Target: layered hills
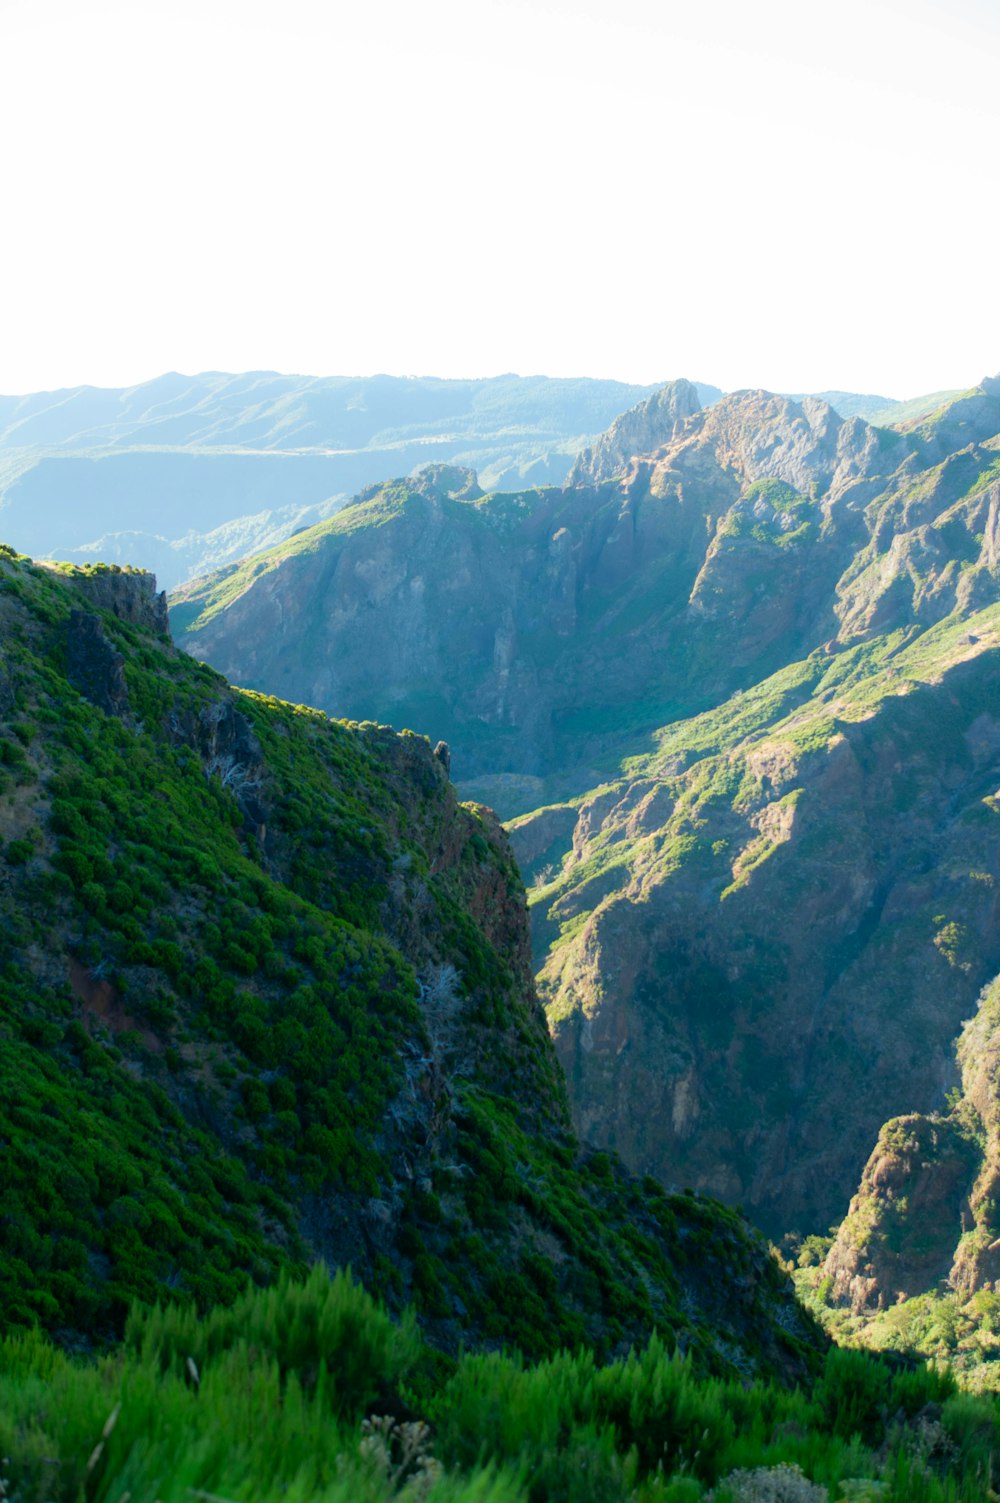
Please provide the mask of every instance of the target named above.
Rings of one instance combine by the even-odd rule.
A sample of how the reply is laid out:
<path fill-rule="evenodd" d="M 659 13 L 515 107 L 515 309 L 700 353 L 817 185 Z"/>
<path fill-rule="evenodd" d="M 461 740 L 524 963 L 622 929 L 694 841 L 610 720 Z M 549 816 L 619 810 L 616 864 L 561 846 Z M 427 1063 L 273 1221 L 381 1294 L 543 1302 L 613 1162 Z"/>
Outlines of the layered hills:
<path fill-rule="evenodd" d="M 952 1044 L 997 970 L 999 725 L 996 718 L 1000 632 L 1000 381 L 989 380 L 892 430 L 817 401 L 741 391 L 703 409 L 688 383 L 677 383 L 624 416 L 578 462 L 570 485 L 487 495 L 470 474 L 439 470 L 364 493 L 335 519 L 180 594 L 172 616 L 180 640 L 242 683 L 447 736 L 459 785 L 493 801 L 508 819 L 520 866 L 530 880 L 539 983 L 582 1131 L 669 1184 L 690 1184 L 745 1204 L 773 1233 L 816 1230 L 843 1214 L 883 1122 L 897 1114 L 938 1112 L 959 1078 Z"/>
<path fill-rule="evenodd" d="M 790 659 L 810 638 L 829 636 L 829 594 L 860 541 L 853 526 L 861 490 L 837 510 L 821 541 L 812 490 L 822 487 L 831 507 L 857 482 L 876 494 L 913 446 L 816 403 L 797 405 L 759 392 L 731 396 L 701 413 L 691 383 L 676 383 L 669 394 L 616 426 L 586 465 L 614 466 L 632 431 L 651 441 L 662 423 L 672 444 L 657 458 L 636 460 L 620 479 L 601 476 L 585 484 L 483 496 L 468 474 L 433 468 L 419 477 L 364 492 L 345 512 L 279 547 L 177 593 L 172 622 L 186 644 L 238 680 L 331 709 L 346 704 L 395 723 L 436 727 L 454 745 L 458 780 L 491 777 L 479 787 L 507 814 L 541 802 L 542 783 L 528 783 L 518 810 L 497 780 L 515 775 L 581 789 L 637 734 L 721 699 Z M 757 546 L 753 579 L 747 582 L 740 537 L 755 529 L 782 542 Z M 726 613 L 740 625 L 739 639 L 720 651 Z M 678 421 L 691 431 L 673 439 Z"/>
<path fill-rule="evenodd" d="M 654 393 L 654 388 L 606 380 L 503 376 L 471 380 L 381 376 L 359 378 L 292 376 L 271 372 L 207 373 L 191 376 L 172 372 L 136 386 L 114 389 L 84 387 L 0 399 L 0 535 L 28 554 L 85 562 L 114 562 L 153 569 L 167 589 L 274 544 L 333 513 L 361 488 L 432 462 L 474 466 L 487 490 L 563 483 L 576 455 L 628 405 Z M 948 394 L 897 405 L 882 397 L 835 392 L 823 394 L 843 417 L 856 414 L 886 422 L 927 412 Z M 721 395 L 717 388 L 699 383 L 698 395 L 707 406 Z"/>
<path fill-rule="evenodd" d="M 475 464 L 493 486 L 562 481 L 580 444 L 603 429 L 621 409 L 652 389 L 610 381 L 507 376 L 468 381 L 416 377 L 320 378 L 251 371 L 243 374 L 169 375 L 126 389 L 79 388 L 0 399 L 0 534 L 27 553 L 89 562 L 115 562 L 155 569 L 166 588 L 271 544 L 331 513 L 361 487 L 436 459 Z M 706 400 L 720 393 L 703 387 Z"/>
<path fill-rule="evenodd" d="M 70 1345 L 115 1335 L 131 1302 L 194 1300 L 203 1310 L 316 1260 L 347 1265 L 394 1309 L 411 1302 L 438 1348 L 513 1342 L 535 1354 L 582 1343 L 605 1355 L 656 1329 L 709 1368 L 802 1372 L 816 1341 L 761 1239 L 722 1205 L 631 1178 L 612 1156 L 581 1147 L 570 1126 L 564 1085 L 532 983 L 525 897 L 505 836 L 488 809 L 460 805 L 447 778 L 447 749 L 375 724 L 333 722 L 320 712 L 237 691 L 169 643 L 163 598 L 145 573 L 40 567 L 6 549 L 0 553 L 0 1135 L 3 1183 L 0 1302 L 5 1327 L 38 1321 Z"/>

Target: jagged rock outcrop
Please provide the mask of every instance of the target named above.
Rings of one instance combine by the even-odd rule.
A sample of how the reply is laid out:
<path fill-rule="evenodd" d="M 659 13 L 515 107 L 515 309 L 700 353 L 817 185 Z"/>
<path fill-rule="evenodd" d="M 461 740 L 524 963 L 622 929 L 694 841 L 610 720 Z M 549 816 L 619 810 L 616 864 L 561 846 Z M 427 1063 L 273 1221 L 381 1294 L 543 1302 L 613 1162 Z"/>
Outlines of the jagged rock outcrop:
<path fill-rule="evenodd" d="M 678 380 L 667 384 L 643 402 L 622 415 L 594 445 L 580 453 L 566 480 L 566 486 L 593 485 L 613 479 L 625 470 L 634 456 L 651 454 L 673 440 L 683 428 L 685 421 L 699 411 L 702 405 L 696 387 L 688 380 Z"/>
<path fill-rule="evenodd" d="M 76 572 L 72 577 L 76 589 L 94 606 L 109 611 L 119 619 L 165 638 L 169 638 L 169 623 L 166 592 L 156 590 L 156 577 L 150 573 L 132 568 L 121 569 L 116 566 L 102 566 Z"/>
<path fill-rule="evenodd" d="M 911 1115 L 886 1122 L 825 1263 L 824 1275 L 831 1280 L 830 1299 L 850 1306 L 855 1314 L 868 1315 L 911 1297 L 948 1287 L 966 1297 L 979 1289 L 1000 1290 L 1000 982 L 995 981 L 983 991 L 975 1015 L 965 1024 L 955 1049 L 962 1079 L 948 1110 L 932 1115 Z"/>

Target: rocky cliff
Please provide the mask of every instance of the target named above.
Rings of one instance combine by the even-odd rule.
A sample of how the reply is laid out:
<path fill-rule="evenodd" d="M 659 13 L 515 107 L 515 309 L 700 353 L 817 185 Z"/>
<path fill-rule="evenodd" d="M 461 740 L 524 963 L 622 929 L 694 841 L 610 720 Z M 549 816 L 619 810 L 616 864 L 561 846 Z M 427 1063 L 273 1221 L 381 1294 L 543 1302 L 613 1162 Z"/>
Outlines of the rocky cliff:
<path fill-rule="evenodd" d="M 960 1081 L 939 1113 L 911 1114 L 885 1123 L 846 1215 L 822 1270 L 831 1281 L 830 1299 L 848 1305 L 856 1315 L 870 1314 L 943 1287 L 967 1296 L 978 1290 L 997 1290 L 1000 1277 L 1000 986 L 996 980 L 981 994 L 976 1012 L 961 1030 L 956 1051 Z"/>
<path fill-rule="evenodd" d="M 624 471 L 634 456 L 652 454 L 673 440 L 681 430 L 686 420 L 696 414 L 702 406 L 696 387 L 690 381 L 680 380 L 668 384 L 618 418 L 593 446 L 581 451 L 566 480 L 567 485 L 597 484 L 613 479 Z"/>
<path fill-rule="evenodd" d="M 542 990 L 582 1131 L 617 1149 L 635 1166 L 746 1204 L 770 1231 L 825 1228 L 845 1204 L 876 1131 L 889 1114 L 941 1103 L 953 1079 L 951 1041 L 998 962 L 998 846 L 992 798 L 1000 773 L 994 703 L 1000 684 L 1000 614 L 994 606 L 965 631 L 963 624 L 891 657 L 880 675 L 862 652 L 811 658 L 799 678 L 780 677 L 718 715 L 685 725 L 625 778 L 580 800 L 570 838 L 533 898 Z M 530 815 L 512 828 L 516 850 L 523 850 L 535 820 Z"/>

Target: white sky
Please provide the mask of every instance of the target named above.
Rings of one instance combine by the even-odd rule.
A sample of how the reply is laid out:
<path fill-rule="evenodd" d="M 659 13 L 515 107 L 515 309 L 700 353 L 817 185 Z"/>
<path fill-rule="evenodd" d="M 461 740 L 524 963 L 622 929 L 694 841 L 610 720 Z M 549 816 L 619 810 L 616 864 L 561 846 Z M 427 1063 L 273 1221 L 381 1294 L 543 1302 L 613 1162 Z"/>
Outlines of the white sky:
<path fill-rule="evenodd" d="M 727 387 L 842 388 L 904 396 L 973 382 L 1000 369 L 1000 0 L 714 0 L 93 0 L 0 0 L 0 392 L 78 384 L 125 385 L 170 369 L 479 375 L 511 370 L 649 381 L 685 375 Z"/>

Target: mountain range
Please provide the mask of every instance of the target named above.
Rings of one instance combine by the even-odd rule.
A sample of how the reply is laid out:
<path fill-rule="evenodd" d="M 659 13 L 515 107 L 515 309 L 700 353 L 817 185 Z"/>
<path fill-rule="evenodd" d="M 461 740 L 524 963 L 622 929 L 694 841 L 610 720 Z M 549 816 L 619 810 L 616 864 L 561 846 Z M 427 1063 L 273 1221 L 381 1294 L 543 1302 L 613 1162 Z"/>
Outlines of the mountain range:
<path fill-rule="evenodd" d="M 978 1312 L 1000 1274 L 997 1202 L 1000 720 L 1000 378 L 884 426 L 862 415 L 878 401 L 714 392 L 680 380 L 648 392 L 568 455 L 562 483 L 492 489 L 470 466 L 446 461 L 366 485 L 329 517 L 172 594 L 170 618 L 149 574 L 115 565 L 36 564 L 7 546 L 0 557 L 4 1141 L 10 1146 L 0 1263 L 7 1324 L 40 1321 L 68 1343 L 113 1337 L 131 1301 L 189 1298 L 207 1309 L 317 1259 L 351 1267 L 393 1311 L 413 1304 L 435 1350 L 513 1342 L 531 1357 L 580 1343 L 605 1356 L 658 1329 L 706 1370 L 800 1376 L 815 1369 L 818 1332 L 742 1212 L 800 1257 L 799 1296 L 833 1330 L 887 1345 L 926 1344 L 927 1310 L 946 1288 L 992 1387 Z M 147 430 L 128 404 L 124 451 Z"/>
<path fill-rule="evenodd" d="M 378 376 L 360 378 L 291 376 L 271 372 L 209 373 L 191 376 L 171 372 L 131 388 L 80 387 L 0 399 L 0 532 L 13 546 L 39 557 L 128 564 L 154 570 L 166 589 L 271 545 L 331 514 L 361 488 L 433 461 L 475 466 L 488 489 L 563 482 L 577 453 L 629 405 L 655 389 L 606 380 L 505 376 L 471 380 Z M 839 411 L 890 422 L 893 405 L 884 397 L 826 393 Z M 716 387 L 698 386 L 706 404 L 722 395 Z M 925 411 L 933 398 L 914 404 Z"/>
<path fill-rule="evenodd" d="M 827 402 L 738 391 L 705 408 L 691 383 L 678 382 L 644 399 L 582 453 L 564 486 L 486 493 L 471 472 L 445 466 L 368 489 L 336 516 L 271 550 L 176 593 L 171 619 L 182 645 L 248 686 L 447 739 L 460 792 L 492 803 L 505 818 L 531 894 L 536 973 L 579 1130 L 641 1172 L 741 1203 L 771 1235 L 815 1232 L 841 1220 L 888 1119 L 949 1120 L 948 1092 L 990 1117 L 982 1089 L 962 1084 L 991 1034 L 986 1022 L 961 1032 L 1000 967 L 996 899 L 1000 870 L 994 795 L 1000 783 L 1000 731 L 996 715 L 1000 630 L 1000 381 L 990 379 L 892 428 L 841 415 Z M 991 1261 L 968 1251 L 998 1241 L 986 1146 L 952 1173 L 932 1253 L 903 1273 L 910 1241 L 894 1226 L 895 1285 L 885 1279 L 886 1215 L 865 1188 L 830 1257 L 830 1297 L 876 1306 L 963 1270 L 966 1290 L 990 1280 Z M 934 1127 L 948 1153 L 958 1127 Z"/>
<path fill-rule="evenodd" d="M 155 569 L 166 588 L 274 542 L 329 514 L 361 487 L 435 459 L 475 463 L 495 485 L 561 481 L 581 443 L 649 389 L 610 381 L 508 377 L 466 381 L 414 377 L 318 378 L 256 372 L 240 374 L 167 375 L 128 389 L 83 388 L 0 399 L 0 529 L 9 542 L 28 553 L 87 562 L 120 562 Z M 719 393 L 705 386 L 706 399 Z"/>

